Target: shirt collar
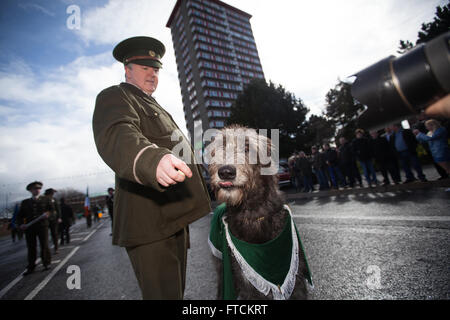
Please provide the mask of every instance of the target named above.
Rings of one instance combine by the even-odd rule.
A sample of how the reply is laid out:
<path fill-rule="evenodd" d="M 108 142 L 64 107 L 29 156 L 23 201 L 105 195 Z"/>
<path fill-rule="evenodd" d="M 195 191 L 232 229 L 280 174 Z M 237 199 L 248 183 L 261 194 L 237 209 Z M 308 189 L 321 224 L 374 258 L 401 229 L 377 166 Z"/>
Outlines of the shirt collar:
<path fill-rule="evenodd" d="M 132 83 L 128 82 L 123 82 L 123 84 L 125 84 L 133 86 L 133 87 L 138 89 L 141 93 L 145 94 L 147 97 L 151 97 L 151 93 L 148 93 L 143 90 L 138 86 Z"/>

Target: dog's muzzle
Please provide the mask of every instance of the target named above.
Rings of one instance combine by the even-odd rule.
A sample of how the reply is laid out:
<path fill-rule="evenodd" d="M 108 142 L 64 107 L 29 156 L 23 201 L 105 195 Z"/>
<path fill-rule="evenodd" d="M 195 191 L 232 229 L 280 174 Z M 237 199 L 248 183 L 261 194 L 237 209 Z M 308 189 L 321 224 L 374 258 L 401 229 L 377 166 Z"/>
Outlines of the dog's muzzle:
<path fill-rule="evenodd" d="M 218 183 L 221 188 L 230 188 L 234 186 L 232 180 L 234 180 L 236 176 L 236 168 L 233 166 L 229 165 L 225 165 L 225 166 L 220 167 L 218 171 L 218 174 L 219 178 L 224 181 L 222 181 Z"/>

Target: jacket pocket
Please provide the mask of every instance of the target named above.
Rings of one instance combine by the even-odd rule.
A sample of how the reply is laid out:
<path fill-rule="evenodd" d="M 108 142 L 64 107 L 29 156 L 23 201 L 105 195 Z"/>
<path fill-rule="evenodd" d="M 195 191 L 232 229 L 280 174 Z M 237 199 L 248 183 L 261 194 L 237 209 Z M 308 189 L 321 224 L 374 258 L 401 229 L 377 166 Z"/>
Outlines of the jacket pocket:
<path fill-rule="evenodd" d="M 171 125 L 163 114 L 155 110 L 151 110 L 146 113 L 144 120 L 145 121 L 144 128 L 144 134 L 155 137 L 159 137 L 169 135 L 172 133 L 173 129 Z"/>

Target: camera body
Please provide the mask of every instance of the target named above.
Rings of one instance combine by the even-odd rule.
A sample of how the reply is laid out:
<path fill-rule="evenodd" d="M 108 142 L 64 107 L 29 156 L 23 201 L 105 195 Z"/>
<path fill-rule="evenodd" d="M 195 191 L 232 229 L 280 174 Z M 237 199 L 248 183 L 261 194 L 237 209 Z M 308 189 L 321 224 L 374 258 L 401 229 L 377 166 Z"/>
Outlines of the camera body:
<path fill-rule="evenodd" d="M 356 78 L 351 89 L 353 97 L 367 107 L 359 116 L 358 121 L 360 126 L 370 129 L 379 129 L 390 123 L 398 122 L 414 114 L 418 114 L 424 108 L 450 93 L 450 31 L 424 44 L 420 45 L 409 51 L 400 57 L 390 56 L 355 74 Z"/>

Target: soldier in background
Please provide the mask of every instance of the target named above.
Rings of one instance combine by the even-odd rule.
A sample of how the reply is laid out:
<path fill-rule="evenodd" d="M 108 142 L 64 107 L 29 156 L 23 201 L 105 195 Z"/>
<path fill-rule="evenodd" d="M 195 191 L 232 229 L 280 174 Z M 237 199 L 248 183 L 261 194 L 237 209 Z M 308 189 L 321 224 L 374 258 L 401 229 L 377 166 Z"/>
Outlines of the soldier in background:
<path fill-rule="evenodd" d="M 64 245 L 65 241 L 68 245 L 70 242 L 70 225 L 71 227 L 73 217 L 74 217 L 72 208 L 65 203 L 65 199 L 61 198 L 60 202 L 61 212 L 61 221 L 62 219 L 61 228 L 61 245 Z"/>
<path fill-rule="evenodd" d="M 99 220 L 99 213 L 100 209 L 97 203 L 94 203 L 92 213 L 93 211 L 94 223 L 97 223 Z"/>
<path fill-rule="evenodd" d="M 58 254 L 58 241 L 59 237 L 58 233 L 59 229 L 59 225 L 62 221 L 61 222 L 61 217 L 59 207 L 56 201 L 53 196 L 57 191 L 54 189 L 50 188 L 45 190 L 45 196 L 48 197 L 49 201 L 51 204 L 51 209 L 49 217 L 48 217 L 50 233 L 52 238 L 52 241 L 54 245 L 54 254 Z"/>
<path fill-rule="evenodd" d="M 34 272 L 37 254 L 36 249 L 37 242 L 35 238 L 38 238 L 40 243 L 42 263 L 45 271 L 49 269 L 51 262 L 51 256 L 48 244 L 48 219 L 43 217 L 48 217 L 53 208 L 48 198 L 40 195 L 40 191 L 43 185 L 42 182 L 35 181 L 27 185 L 26 190 L 32 194 L 31 198 L 23 200 L 20 207 L 16 222 L 20 229 L 25 231 L 28 253 L 28 264 L 26 272 L 23 274 L 24 276 Z M 33 221 L 35 222 L 30 225 Z"/>
<path fill-rule="evenodd" d="M 106 197 L 106 204 L 108 209 L 108 213 L 110 217 L 111 221 L 111 230 L 113 227 L 113 216 L 114 198 L 114 189 L 110 187 L 107 191 L 108 191 L 108 195 Z M 111 231 L 110 236 L 112 236 L 112 232 Z"/>

